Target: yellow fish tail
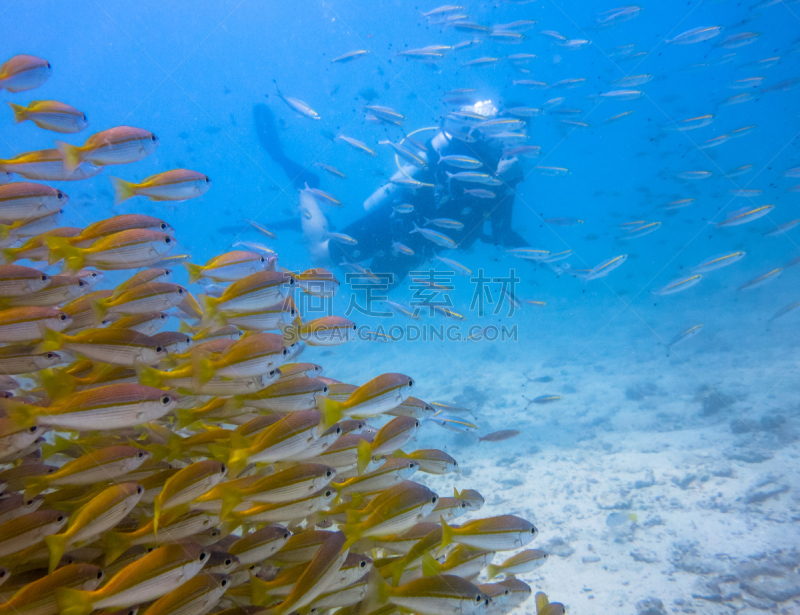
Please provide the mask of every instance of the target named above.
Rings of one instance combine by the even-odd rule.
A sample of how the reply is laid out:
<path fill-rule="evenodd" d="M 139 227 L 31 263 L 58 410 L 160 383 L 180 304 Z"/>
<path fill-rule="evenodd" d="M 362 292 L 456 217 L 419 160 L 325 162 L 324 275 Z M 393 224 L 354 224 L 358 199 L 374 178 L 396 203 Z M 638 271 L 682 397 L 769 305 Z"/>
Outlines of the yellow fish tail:
<path fill-rule="evenodd" d="M 93 609 L 93 604 L 91 598 L 91 592 L 67 588 L 56 589 L 57 602 L 60 615 L 89 615 Z"/>
<path fill-rule="evenodd" d="M 28 110 L 26 107 L 10 102 L 6 103 L 10 106 L 14 113 L 14 119 L 15 123 L 19 123 L 29 119 L 27 114 Z"/>
<path fill-rule="evenodd" d="M 198 295 L 202 308 L 203 312 L 202 327 L 208 327 L 213 323 L 218 311 L 218 306 L 219 302 L 215 297 L 200 294 Z"/>
<path fill-rule="evenodd" d="M 537 613 L 541 613 L 547 610 L 550 604 L 548 599 L 545 593 L 541 592 L 537 592 L 535 596 L 535 600 L 537 611 Z"/>
<path fill-rule="evenodd" d="M 26 487 L 23 497 L 27 500 L 34 498 L 40 493 L 49 488 L 49 482 L 46 476 L 38 476 L 36 477 L 31 477 L 26 480 Z"/>
<path fill-rule="evenodd" d="M 251 594 L 250 599 L 252 604 L 258 606 L 266 606 L 274 601 L 269 593 L 271 587 L 264 581 L 256 577 L 252 577 L 250 581 L 251 587 Z"/>
<path fill-rule="evenodd" d="M 244 468 L 247 462 L 249 455 L 249 449 L 243 448 L 237 448 L 230 451 L 228 459 L 229 475 L 232 478 L 236 478 Z M 208 449 L 211 450 L 211 444 Z"/>
<path fill-rule="evenodd" d="M 63 557 L 67 544 L 67 536 L 64 534 L 56 534 L 45 537 L 45 541 L 49 551 L 49 574 L 52 574 Z"/>
<path fill-rule="evenodd" d="M 62 259 L 65 261 L 64 269 L 74 273 L 80 270 L 84 267 L 85 259 L 84 251 L 71 245 L 67 239 L 56 237 L 51 237 L 45 240 L 50 250 L 48 257 L 48 263 L 53 264 Z"/>
<path fill-rule="evenodd" d="M 63 334 L 52 329 L 46 329 L 44 339 L 40 345 L 36 348 L 35 352 L 42 353 L 53 351 L 60 349 L 63 345 L 65 337 Z"/>
<path fill-rule="evenodd" d="M 130 541 L 127 537 L 120 533 L 110 532 L 105 536 L 104 541 L 106 548 L 105 565 L 107 566 L 112 563 L 122 555 L 126 551 L 130 548 Z"/>
<path fill-rule="evenodd" d="M 193 335 L 197 333 L 197 329 L 193 328 L 185 321 L 181 319 L 178 328 L 178 332 L 185 333 L 189 333 Z"/>
<path fill-rule="evenodd" d="M 95 324 L 100 325 L 108 314 L 107 300 L 101 299 L 92 303 L 92 306 L 91 306 L 95 316 Z"/>
<path fill-rule="evenodd" d="M 227 520 L 229 518 L 234 509 L 242 503 L 242 497 L 240 493 L 233 489 L 224 489 L 223 492 L 222 505 L 220 515 L 220 519 Z"/>
<path fill-rule="evenodd" d="M 139 364 L 136 367 L 137 376 L 141 384 L 159 389 L 162 385 L 162 379 L 159 371 L 155 368 L 148 366 Z"/>
<path fill-rule="evenodd" d="M 189 274 L 189 283 L 193 283 L 202 278 L 204 274 L 204 270 L 203 266 L 188 262 L 187 260 L 182 263 L 187 270 Z"/>
<path fill-rule="evenodd" d="M 56 434 L 54 438 L 54 442 L 53 445 L 46 443 L 42 445 L 42 460 L 47 459 L 52 456 L 59 453 L 74 444 L 73 441 Z"/>
<path fill-rule="evenodd" d="M 422 557 L 422 571 L 424 577 L 437 576 L 442 574 L 442 565 L 429 553 L 424 553 Z"/>
<path fill-rule="evenodd" d="M 6 264 L 13 263 L 18 258 L 19 250 L 14 248 L 6 248 L 1 250 L 0 254 L 2 254 L 2 264 Z"/>
<path fill-rule="evenodd" d="M 41 410 L 41 408 L 23 403 L 9 403 L 6 409 L 7 415 L 18 425 L 22 427 L 31 427 L 35 425 L 37 412 Z"/>
<path fill-rule="evenodd" d="M 327 397 L 318 396 L 317 401 L 317 405 L 322 417 L 322 431 L 326 430 L 339 421 L 342 417 L 344 408 L 342 404 Z"/>
<path fill-rule="evenodd" d="M 370 462 L 372 451 L 370 443 L 366 440 L 360 439 L 357 446 L 358 463 L 357 461 L 358 475 L 362 474 Z"/>
<path fill-rule="evenodd" d="M 402 575 L 406 570 L 404 558 L 401 558 L 396 561 L 388 565 L 392 575 L 392 585 L 396 587 L 400 584 L 400 582 Z"/>
<path fill-rule="evenodd" d="M 82 151 L 80 147 L 71 145 L 60 140 L 56 140 L 55 145 L 62 157 L 64 168 L 66 172 L 71 174 L 82 163 Z"/>
<path fill-rule="evenodd" d="M 391 594 L 391 589 L 388 583 L 382 577 L 378 571 L 374 566 L 369 575 L 367 591 L 362 604 L 365 612 L 370 613 L 375 611 L 388 602 Z"/>
<path fill-rule="evenodd" d="M 442 538 L 441 549 L 451 544 L 453 540 L 453 530 L 446 522 L 442 516 L 441 518 L 442 534 Z"/>
<path fill-rule="evenodd" d="M 200 383 L 204 384 L 210 381 L 214 376 L 215 371 L 213 364 L 211 360 L 207 358 L 200 358 L 198 366 L 198 375 Z"/>
<path fill-rule="evenodd" d="M 154 536 L 157 536 L 158 525 L 161 512 L 161 507 L 162 503 L 161 494 L 159 494 L 154 501 L 153 529 Z"/>
<path fill-rule="evenodd" d="M 136 186 L 134 183 L 126 181 L 114 176 L 109 176 L 115 194 L 114 201 L 114 205 L 118 205 L 136 195 Z"/>

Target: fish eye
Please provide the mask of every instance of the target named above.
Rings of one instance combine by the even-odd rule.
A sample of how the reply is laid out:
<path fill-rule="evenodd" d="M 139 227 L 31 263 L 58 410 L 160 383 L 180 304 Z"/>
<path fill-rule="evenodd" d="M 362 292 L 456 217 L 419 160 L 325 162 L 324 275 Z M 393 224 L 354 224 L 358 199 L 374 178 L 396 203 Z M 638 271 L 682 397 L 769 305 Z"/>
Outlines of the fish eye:
<path fill-rule="evenodd" d="M 59 316 L 59 319 L 63 322 L 65 322 L 68 318 L 67 314 L 63 313 L 62 312 Z"/>
<path fill-rule="evenodd" d="M 83 113 L 82 116 L 81 115 L 83 121 L 88 121 L 88 119 L 85 113 Z"/>
<path fill-rule="evenodd" d="M 177 294 L 180 295 L 182 295 L 184 293 L 184 289 L 182 288 L 178 288 L 177 290 Z"/>
<path fill-rule="evenodd" d="M 30 434 L 34 434 L 37 433 L 38 429 L 39 429 L 38 426 L 33 426 L 29 428 L 28 431 Z"/>
<path fill-rule="evenodd" d="M 207 554 L 206 552 L 201 552 L 199 556 L 199 561 L 205 561 Z"/>
<path fill-rule="evenodd" d="M 47 281 L 49 278 L 46 274 L 42 274 L 40 277 L 40 280 L 43 281 Z"/>
<path fill-rule="evenodd" d="M 220 582 L 220 587 L 224 588 L 225 587 L 226 587 L 228 583 L 227 579 L 222 579 Z"/>
<path fill-rule="evenodd" d="M 536 528 L 534 527 L 532 527 L 530 531 L 532 535 L 536 533 Z"/>
<path fill-rule="evenodd" d="M 165 396 L 162 397 L 161 400 L 162 405 L 167 405 L 171 402 L 171 398 L 170 397 L 165 395 Z"/>
<path fill-rule="evenodd" d="M 144 488 L 140 485 L 138 485 L 137 488 L 137 494 L 139 494 L 140 495 L 144 493 Z"/>
<path fill-rule="evenodd" d="M 327 489 L 324 495 L 327 497 L 330 497 L 332 495 L 332 491 L 328 490 Z"/>
<path fill-rule="evenodd" d="M 52 68 L 50 63 L 48 60 L 46 63 L 46 67 L 49 69 L 51 69 Z"/>
<path fill-rule="evenodd" d="M 141 459 L 142 458 L 145 456 L 145 452 L 143 451 L 139 451 L 137 454 L 137 458 Z"/>
<path fill-rule="evenodd" d="M 170 237 L 166 237 L 164 240 L 165 245 L 166 244 L 170 244 L 172 240 Z"/>
<path fill-rule="evenodd" d="M 29 506 L 33 505 L 33 504 L 35 500 L 34 499 L 30 499 L 25 502 L 25 506 Z"/>
<path fill-rule="evenodd" d="M 64 516 L 63 515 L 59 515 L 57 518 L 57 521 L 60 522 L 64 520 Z"/>
<path fill-rule="evenodd" d="M 289 532 L 285 532 L 283 536 L 283 538 L 288 539 L 290 535 Z"/>
<path fill-rule="evenodd" d="M 296 310 L 293 308 L 290 309 L 290 314 L 291 316 L 295 316 L 296 314 Z"/>
<path fill-rule="evenodd" d="M 415 421 L 415 428 L 419 428 L 420 424 L 419 421 Z"/>
<path fill-rule="evenodd" d="M 45 355 L 47 359 L 52 359 L 59 358 L 57 357 L 59 356 L 52 352 L 49 352 Z"/>
<path fill-rule="evenodd" d="M 204 179 L 205 183 L 211 183 L 211 181 L 209 177 L 207 176 L 206 175 Z"/>
<path fill-rule="evenodd" d="M 434 495 L 431 499 L 431 503 L 434 504 L 436 504 L 438 500 L 438 497 Z"/>
<path fill-rule="evenodd" d="M 156 353 L 161 353 L 163 350 L 164 349 L 160 346 L 157 346 L 155 349 Z"/>
<path fill-rule="evenodd" d="M 332 476 L 332 472 L 329 468 L 326 472 L 326 477 L 329 478 Z"/>
<path fill-rule="evenodd" d="M 482 601 L 482 596 L 480 595 L 479 594 L 476 598 L 476 602 L 479 603 Z"/>
<path fill-rule="evenodd" d="M 227 470 L 227 468 L 225 464 L 221 464 L 220 471 L 220 473 L 225 473 Z"/>
<path fill-rule="evenodd" d="M 412 462 L 408 465 L 409 469 L 413 469 L 415 466 L 416 465 Z"/>
<path fill-rule="evenodd" d="M 83 280 L 79 280 L 78 282 L 78 286 L 81 287 L 86 285 L 86 284 Z"/>
<path fill-rule="evenodd" d="M 168 227 L 168 225 L 166 223 L 162 222 L 161 223 L 159 226 L 162 231 L 166 230 Z"/>
<path fill-rule="evenodd" d="M 158 142 L 158 138 L 155 134 L 151 134 L 151 141 L 155 143 Z"/>
<path fill-rule="evenodd" d="M 289 285 L 291 286 L 295 285 L 295 279 L 291 277 L 289 279 Z"/>
<path fill-rule="evenodd" d="M 260 260 L 261 263 L 264 263 L 266 259 L 265 258 L 264 256 L 261 256 L 259 260 Z"/>
<path fill-rule="evenodd" d="M 360 569 L 361 568 L 365 568 L 367 564 L 366 561 L 362 560 L 359 564 Z"/>
<path fill-rule="evenodd" d="M 65 196 L 65 194 L 59 190 L 57 191 L 56 192 L 56 197 L 58 200 L 62 200 Z"/>
<path fill-rule="evenodd" d="M 231 559 L 229 558 L 227 558 L 224 563 L 226 566 L 230 566 L 233 563 Z"/>
<path fill-rule="evenodd" d="M 335 433 L 338 435 L 341 434 L 341 427 L 337 425 Z"/>
<path fill-rule="evenodd" d="M 160 315 L 160 319 L 163 321 L 168 319 L 168 315 L 163 313 Z"/>
<path fill-rule="evenodd" d="M 99 580 L 103 578 L 104 574 L 105 573 L 101 570 L 98 570 L 96 577 Z"/>
<path fill-rule="evenodd" d="M 329 388 L 326 386 L 324 386 L 323 391 L 323 393 L 327 394 L 329 392 Z"/>
<path fill-rule="evenodd" d="M 408 386 L 409 388 L 413 387 L 414 381 L 411 379 L 410 378 L 408 382 Z"/>

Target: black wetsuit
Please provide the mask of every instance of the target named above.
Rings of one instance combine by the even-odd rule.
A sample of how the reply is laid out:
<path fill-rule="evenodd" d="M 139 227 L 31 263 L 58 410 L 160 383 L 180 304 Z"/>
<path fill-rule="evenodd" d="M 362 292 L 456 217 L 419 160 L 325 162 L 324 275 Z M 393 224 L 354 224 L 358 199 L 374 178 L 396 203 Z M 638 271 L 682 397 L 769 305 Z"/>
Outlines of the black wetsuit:
<path fill-rule="evenodd" d="M 414 175 L 414 179 L 434 187 L 422 187 L 416 190 L 405 188 L 397 190 L 378 207 L 344 228 L 342 232 L 356 239 L 359 246 L 340 246 L 332 241 L 329 248 L 332 257 L 337 264 L 358 250 L 357 260 L 362 261 L 372 259 L 367 267 L 376 274 L 393 273 L 393 285 L 398 285 L 410 271 L 419 270 L 424 262 L 435 254 L 453 252 L 448 248 L 439 246 L 418 233 L 412 233 L 415 225 L 424 227 L 426 219 L 447 218 L 464 223 L 463 229 L 443 229 L 430 224 L 425 227 L 438 231 L 454 240 L 461 249 L 467 249 L 477 240 L 509 247 L 521 247 L 529 244 L 511 228 L 515 186 L 523 179 L 521 167 L 516 165 L 502 178 L 503 184 L 499 186 L 488 186 L 449 179 L 447 172 L 454 174 L 463 170 L 444 164 L 437 164 L 437 154 L 428 142 L 428 157 L 431 162 L 428 168 Z M 442 156 L 463 155 L 478 159 L 485 164 L 477 172 L 496 169 L 502 155 L 501 148 L 482 141 L 466 143 L 453 139 L 441 152 Z M 495 198 L 480 198 L 464 192 L 471 189 L 485 189 L 495 194 Z M 392 250 L 393 242 L 401 243 L 414 251 L 414 256 L 409 256 Z M 414 206 L 413 212 L 406 214 L 395 213 L 394 207 L 406 203 Z M 485 221 L 489 224 L 488 234 L 484 232 Z M 457 260 L 457 256 L 451 253 L 450 257 Z"/>
<path fill-rule="evenodd" d="M 457 174 L 461 169 L 438 163 L 437 154 L 429 142 L 427 146 L 430 163 L 427 168 L 415 174 L 414 179 L 433 186 L 416 189 L 402 188 L 397 190 L 379 206 L 340 231 L 358 240 L 357 246 L 343 246 L 331 240 L 329 244 L 330 256 L 336 264 L 349 260 L 368 261 L 366 267 L 378 274 L 393 274 L 392 286 L 399 284 L 409 272 L 420 269 L 423 263 L 437 253 L 452 252 L 449 248 L 438 246 L 418 233 L 412 233 L 414 226 L 424 227 L 426 219 L 447 218 L 464 223 L 462 230 L 444 229 L 429 225 L 425 227 L 438 231 L 454 240 L 462 250 L 469 248 L 477 239 L 511 248 L 526 246 L 527 242 L 511 229 L 515 187 L 523 178 L 521 167 L 516 165 L 502 177 L 503 185 L 489 186 L 450 179 L 446 173 Z M 272 112 L 266 105 L 258 104 L 253 109 L 257 134 L 262 147 L 284 171 L 294 187 L 300 190 L 307 182 L 310 187 L 320 186 L 319 177 L 285 155 L 278 134 Z M 442 149 L 441 156 L 464 155 L 480 160 L 485 165 L 475 171 L 486 173 L 496 170 L 502 155 L 501 147 L 483 140 L 467 143 L 453 139 Z M 480 198 L 464 192 L 471 189 L 485 189 L 495 194 L 495 198 Z M 392 250 L 394 241 L 414 250 L 413 257 Z M 394 207 L 405 203 L 413 205 L 413 212 L 406 214 L 395 213 Z M 289 225 L 299 228 L 299 223 L 293 220 Z M 484 234 L 484 227 L 488 221 L 489 232 Z M 272 228 L 282 228 L 280 224 L 272 223 Z"/>
<path fill-rule="evenodd" d="M 295 189 L 302 189 L 307 184 L 311 187 L 316 188 L 320 187 L 320 180 L 318 176 L 298 163 L 288 158 L 285 154 L 275 124 L 274 116 L 270 108 L 264 104 L 254 105 L 253 111 L 256 133 L 261 145 L 273 160 L 283 169 Z"/>

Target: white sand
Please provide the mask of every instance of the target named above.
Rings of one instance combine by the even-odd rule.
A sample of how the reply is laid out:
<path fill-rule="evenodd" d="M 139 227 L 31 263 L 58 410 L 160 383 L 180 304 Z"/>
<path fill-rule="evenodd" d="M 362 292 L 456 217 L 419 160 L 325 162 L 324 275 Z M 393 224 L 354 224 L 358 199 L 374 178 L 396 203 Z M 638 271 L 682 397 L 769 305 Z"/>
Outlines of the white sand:
<path fill-rule="evenodd" d="M 651 339 L 633 334 L 628 323 L 623 335 L 613 329 L 588 345 L 577 336 L 564 343 L 557 329 L 542 332 L 535 342 L 465 348 L 456 344 L 354 345 L 334 350 L 341 362 L 326 375 L 358 384 L 382 371 L 401 371 L 417 378 L 417 394 L 427 400 L 449 401 L 474 408 L 481 434 L 514 427 L 524 432 L 510 442 L 477 444 L 476 434 L 455 434 L 426 423 L 415 447 L 440 447 L 457 458 L 464 471 L 461 476 L 416 477 L 444 495 L 452 495 L 453 487 L 478 489 L 488 500 L 479 516 L 512 513 L 532 520 L 541 533 L 529 547 L 543 548 L 552 554 L 542 568 L 521 578 L 577 613 L 709 613 L 800 613 L 800 556 L 791 550 L 800 544 L 799 428 L 796 421 L 799 382 L 789 339 L 774 338 L 772 346 L 755 352 L 746 344 L 725 346 L 718 338 L 694 341 L 669 355 Z M 360 354 L 359 365 L 371 364 L 375 374 L 354 373 L 346 357 L 351 352 Z M 526 400 L 545 393 L 564 395 L 559 402 L 526 407 Z M 555 378 L 550 384 L 528 382 L 522 373 Z M 518 612 L 535 613 L 532 598 Z M 512 553 L 497 554 L 497 563 Z"/>

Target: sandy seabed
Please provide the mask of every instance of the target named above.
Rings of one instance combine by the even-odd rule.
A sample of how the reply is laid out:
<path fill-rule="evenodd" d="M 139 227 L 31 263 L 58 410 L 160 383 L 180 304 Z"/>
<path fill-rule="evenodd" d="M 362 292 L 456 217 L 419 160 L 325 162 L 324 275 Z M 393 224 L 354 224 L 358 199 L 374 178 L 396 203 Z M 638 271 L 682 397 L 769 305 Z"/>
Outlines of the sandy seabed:
<path fill-rule="evenodd" d="M 540 533 L 528 547 L 544 549 L 550 556 L 542 567 L 519 578 L 565 604 L 571 613 L 653 615 L 666 613 L 739 614 L 800 614 L 800 426 L 797 415 L 800 386 L 789 335 L 783 343 L 728 347 L 714 339 L 667 354 L 646 341 L 625 344 L 630 337 L 617 335 L 581 353 L 581 341 L 569 348 L 541 336 L 535 346 L 559 350 L 533 353 L 529 343 L 464 351 L 454 344 L 420 346 L 372 344 L 336 348 L 330 376 L 353 382 L 365 377 L 349 370 L 348 354 L 360 353 L 359 363 L 415 376 L 421 398 L 450 402 L 473 409 L 481 433 L 516 427 L 523 432 L 511 441 L 478 443 L 476 434 L 454 434 L 430 423 L 424 423 L 415 448 L 439 447 L 453 455 L 463 468 L 460 475 L 414 477 L 442 495 L 452 495 L 453 487 L 478 489 L 487 500 L 479 515 L 514 514 L 533 520 Z M 527 403 L 540 394 L 562 394 L 560 401 L 541 405 Z M 515 613 L 535 613 L 533 599 Z M 550 384 L 533 382 L 526 377 L 552 376 Z M 512 554 L 496 554 L 495 564 Z"/>

